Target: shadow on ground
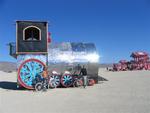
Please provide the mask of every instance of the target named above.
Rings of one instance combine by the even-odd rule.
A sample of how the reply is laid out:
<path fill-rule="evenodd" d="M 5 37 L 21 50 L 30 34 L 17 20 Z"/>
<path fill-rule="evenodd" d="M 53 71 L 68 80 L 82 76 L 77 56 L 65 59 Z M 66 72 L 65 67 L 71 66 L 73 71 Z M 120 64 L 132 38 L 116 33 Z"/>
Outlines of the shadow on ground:
<path fill-rule="evenodd" d="M 98 76 L 98 81 L 109 81 L 107 79 L 100 76 Z"/>
<path fill-rule="evenodd" d="M 17 83 L 16 82 L 4 81 L 0 81 L 0 88 L 8 90 L 18 90 L 23 90 L 23 88 L 19 88 L 19 89 L 17 87 Z"/>
<path fill-rule="evenodd" d="M 17 88 L 17 82 L 5 81 L 0 81 L 0 88 L 8 90 L 26 90 L 23 88 Z M 100 81 L 104 82 L 102 81 L 109 81 L 107 79 L 100 76 L 98 76 L 98 82 L 102 82 Z"/>

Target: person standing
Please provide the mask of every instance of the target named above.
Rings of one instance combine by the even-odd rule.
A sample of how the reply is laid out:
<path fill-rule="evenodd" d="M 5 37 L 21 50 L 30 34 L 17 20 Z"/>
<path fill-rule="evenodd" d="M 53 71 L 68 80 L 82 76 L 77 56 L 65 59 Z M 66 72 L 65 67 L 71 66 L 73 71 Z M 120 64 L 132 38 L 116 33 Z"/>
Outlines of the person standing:
<path fill-rule="evenodd" d="M 83 83 L 84 89 L 87 85 L 87 70 L 83 64 L 83 67 L 81 68 L 80 75 L 84 76 L 83 77 Z"/>

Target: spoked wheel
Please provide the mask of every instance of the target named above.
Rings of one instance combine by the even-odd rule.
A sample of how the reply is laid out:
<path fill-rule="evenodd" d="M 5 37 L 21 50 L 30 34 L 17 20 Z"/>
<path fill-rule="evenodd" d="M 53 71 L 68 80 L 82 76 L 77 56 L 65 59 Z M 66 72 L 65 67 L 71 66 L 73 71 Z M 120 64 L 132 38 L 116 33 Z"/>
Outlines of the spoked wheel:
<path fill-rule="evenodd" d="M 73 82 L 73 78 L 72 75 L 68 74 L 64 74 L 63 76 L 62 74 L 61 81 L 62 86 L 67 87 L 68 87 L 72 86 Z"/>
<path fill-rule="evenodd" d="M 73 84 L 73 87 L 79 87 L 83 86 L 83 81 L 80 79 L 76 80 L 75 80 Z"/>
<path fill-rule="evenodd" d="M 51 75 L 49 79 L 49 87 L 51 88 L 55 88 L 59 86 L 60 84 L 60 75 Z"/>
<path fill-rule="evenodd" d="M 43 84 L 40 82 L 35 85 L 35 90 L 38 91 L 42 91 L 43 87 Z"/>
<path fill-rule="evenodd" d="M 18 70 L 18 80 L 20 85 L 28 89 L 34 89 L 33 84 L 33 82 L 36 77 L 37 76 L 41 75 L 39 74 L 43 72 L 43 68 L 45 65 L 44 63 L 39 60 L 35 59 L 29 59 L 25 61 L 20 65 L 20 66 Z"/>

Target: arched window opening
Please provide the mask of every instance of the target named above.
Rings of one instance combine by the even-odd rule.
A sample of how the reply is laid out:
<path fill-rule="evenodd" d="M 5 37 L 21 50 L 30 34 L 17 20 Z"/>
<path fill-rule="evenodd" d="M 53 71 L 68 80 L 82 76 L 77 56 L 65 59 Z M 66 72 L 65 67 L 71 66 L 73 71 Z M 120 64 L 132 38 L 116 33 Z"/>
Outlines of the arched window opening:
<path fill-rule="evenodd" d="M 41 32 L 39 28 L 32 26 L 30 27 L 28 27 L 24 29 L 24 40 L 29 41 L 36 41 L 41 40 Z"/>

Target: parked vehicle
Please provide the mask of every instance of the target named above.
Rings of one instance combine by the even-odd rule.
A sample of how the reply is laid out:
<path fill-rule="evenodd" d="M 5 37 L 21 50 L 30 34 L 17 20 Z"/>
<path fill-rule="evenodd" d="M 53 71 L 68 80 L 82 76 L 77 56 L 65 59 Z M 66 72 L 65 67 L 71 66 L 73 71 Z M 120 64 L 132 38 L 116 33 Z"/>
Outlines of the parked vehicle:
<path fill-rule="evenodd" d="M 48 22 L 44 21 L 16 21 L 16 42 L 10 43 L 9 42 L 10 50 L 10 55 L 16 59 L 17 61 L 17 80 L 18 87 L 22 86 L 27 89 L 33 89 L 36 87 L 39 89 L 43 87 L 43 81 L 38 81 L 33 87 L 33 82 L 40 73 L 42 73 L 45 66 L 49 68 L 48 69 L 51 73 L 54 69 L 56 73 L 52 73 L 49 75 L 48 84 L 50 88 L 55 88 L 60 86 L 65 87 L 71 87 L 73 84 L 73 78 L 72 74 L 66 72 L 66 70 L 70 69 L 74 70 L 74 69 L 77 65 L 81 65 L 81 66 L 85 65 L 86 66 L 88 75 L 92 77 L 97 83 L 98 81 L 98 76 L 99 60 L 99 56 L 96 50 L 95 44 L 91 43 L 87 43 L 79 42 L 80 43 L 72 42 L 67 42 L 55 43 L 51 41 L 51 37 L 49 32 L 48 34 Z"/>

